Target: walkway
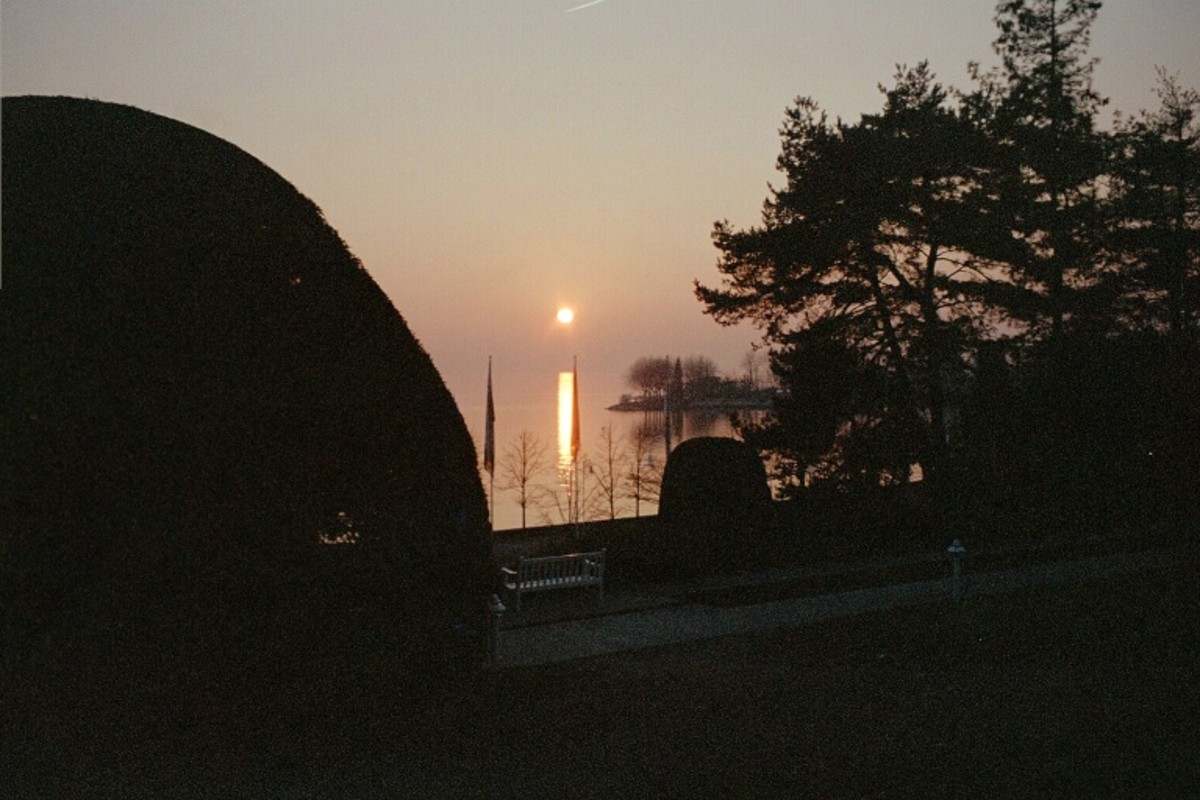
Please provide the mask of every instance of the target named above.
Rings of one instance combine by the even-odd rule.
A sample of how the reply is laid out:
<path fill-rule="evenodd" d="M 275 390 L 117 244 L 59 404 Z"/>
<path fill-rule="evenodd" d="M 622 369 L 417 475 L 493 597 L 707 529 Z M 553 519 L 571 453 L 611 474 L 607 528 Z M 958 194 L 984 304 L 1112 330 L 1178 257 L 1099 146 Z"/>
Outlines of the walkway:
<path fill-rule="evenodd" d="M 617 608 L 611 613 L 565 621 L 525 625 L 518 619 L 527 612 L 509 615 L 500 637 L 497 668 L 525 666 L 572 660 L 598 655 L 777 628 L 800 626 L 831 618 L 950 600 L 957 591 L 952 578 L 859 589 L 836 594 L 792 598 L 750 605 L 722 607 L 700 603 L 673 603 L 666 595 L 615 598 Z M 1044 586 L 1073 583 L 1101 577 L 1162 569 L 1185 557 L 1179 549 L 1151 551 L 1063 561 L 963 576 L 957 590 L 961 597 L 988 595 Z M 547 603 L 554 603 L 553 595 L 539 596 Z"/>

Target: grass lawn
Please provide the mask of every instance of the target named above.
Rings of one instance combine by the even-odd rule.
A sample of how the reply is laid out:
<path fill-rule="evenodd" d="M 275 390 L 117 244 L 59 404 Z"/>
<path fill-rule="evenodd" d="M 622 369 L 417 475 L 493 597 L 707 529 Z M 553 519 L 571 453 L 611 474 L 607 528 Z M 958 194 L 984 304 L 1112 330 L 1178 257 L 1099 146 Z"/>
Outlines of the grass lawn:
<path fill-rule="evenodd" d="M 146 694 L 139 708 L 88 716 L 24 709 L 1 747 L 0 771 L 15 775 L 22 796 L 461 797 L 1184 797 L 1200 793 L 1200 581 L 1191 563 L 1167 575 L 1150 575 L 837 620 L 798 629 L 730 637 L 541 667 L 478 673 L 434 686 L 415 686 L 379 666 L 334 658 L 316 679 L 281 673 L 248 680 L 242 692 Z"/>

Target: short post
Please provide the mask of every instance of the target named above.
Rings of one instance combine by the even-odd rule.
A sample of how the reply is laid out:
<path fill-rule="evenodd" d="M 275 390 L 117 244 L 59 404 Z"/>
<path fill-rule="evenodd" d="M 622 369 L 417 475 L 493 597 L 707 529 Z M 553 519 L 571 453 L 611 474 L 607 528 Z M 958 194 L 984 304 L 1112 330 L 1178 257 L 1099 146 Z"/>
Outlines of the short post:
<path fill-rule="evenodd" d="M 494 663 L 499 660 L 500 628 L 501 618 L 506 609 L 497 594 L 493 594 L 489 603 L 489 612 L 490 620 L 488 650 L 488 663 Z"/>
<path fill-rule="evenodd" d="M 949 546 L 946 551 L 951 560 L 952 566 L 952 596 L 955 601 L 961 600 L 963 591 L 962 560 L 966 553 L 966 549 L 959 539 L 955 539 Z"/>

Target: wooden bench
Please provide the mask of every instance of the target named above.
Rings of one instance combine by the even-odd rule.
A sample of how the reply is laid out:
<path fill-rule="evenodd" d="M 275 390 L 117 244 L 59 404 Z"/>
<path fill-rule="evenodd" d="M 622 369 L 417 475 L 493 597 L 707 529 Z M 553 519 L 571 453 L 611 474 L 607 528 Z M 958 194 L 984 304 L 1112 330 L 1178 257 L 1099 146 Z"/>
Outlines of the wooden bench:
<path fill-rule="evenodd" d="M 515 611 L 520 611 L 522 594 L 537 591 L 586 587 L 597 587 L 598 603 L 603 603 L 603 583 L 606 549 L 594 552 L 530 558 L 520 558 L 516 569 L 502 568 L 505 588 L 515 595 Z"/>

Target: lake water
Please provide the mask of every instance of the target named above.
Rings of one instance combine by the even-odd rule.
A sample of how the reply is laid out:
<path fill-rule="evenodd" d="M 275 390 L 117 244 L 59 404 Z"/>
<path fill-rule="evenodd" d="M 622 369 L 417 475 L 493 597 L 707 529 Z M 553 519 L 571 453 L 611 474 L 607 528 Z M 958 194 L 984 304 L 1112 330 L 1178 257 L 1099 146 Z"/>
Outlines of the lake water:
<path fill-rule="evenodd" d="M 528 526 L 562 522 L 566 496 L 571 494 L 565 481 L 569 471 L 573 399 L 570 371 L 552 371 L 541 374 L 506 375 L 498 371 L 492 376 L 495 413 L 496 484 L 501 485 L 506 454 L 523 430 L 531 433 L 545 448 L 545 469 L 532 482 L 545 490 L 556 490 L 558 502 L 540 510 L 530 507 L 526 513 Z M 595 494 L 596 474 L 585 468 L 590 463 L 603 474 L 607 449 L 602 430 L 607 427 L 613 432 L 614 450 L 624 458 L 622 473 L 634 472 L 632 460 L 640 442 L 642 472 L 660 474 L 666 454 L 664 416 L 662 412 L 613 412 L 606 409 L 619 401 L 622 393 L 628 392 L 621 375 L 579 371 L 579 463 L 585 467 L 576 472 L 580 490 L 574 496 Z M 673 415 L 672 443 L 699 436 L 733 436 L 733 429 L 726 415 L 703 415 L 690 412 Z M 458 388 L 455 398 L 481 455 L 485 430 L 486 374 L 481 376 L 477 395 Z M 495 490 L 492 525 L 498 530 L 521 527 L 521 512 L 516 491 Z M 617 500 L 617 516 L 656 514 L 657 506 L 652 499 L 624 497 Z M 491 478 L 481 470 L 485 490 L 490 490 Z M 608 513 L 595 510 L 584 519 Z"/>

